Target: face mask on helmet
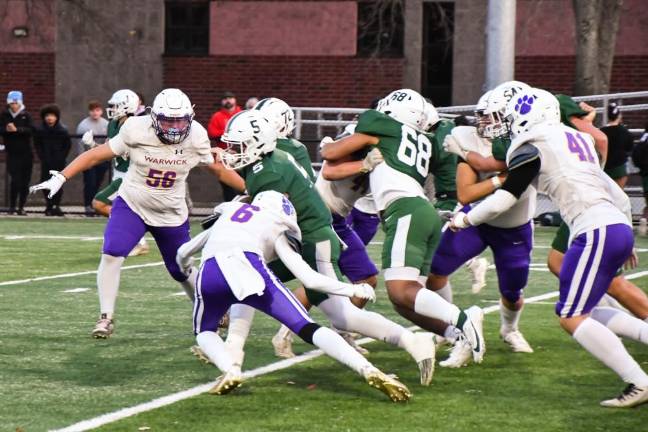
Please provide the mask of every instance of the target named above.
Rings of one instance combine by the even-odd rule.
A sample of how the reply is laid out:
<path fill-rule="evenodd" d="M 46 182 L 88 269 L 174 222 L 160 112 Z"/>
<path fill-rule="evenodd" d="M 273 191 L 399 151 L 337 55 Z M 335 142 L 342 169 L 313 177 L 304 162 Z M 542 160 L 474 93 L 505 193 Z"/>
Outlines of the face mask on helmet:
<path fill-rule="evenodd" d="M 235 170 L 244 167 L 253 163 L 260 159 L 264 154 L 272 152 L 276 147 L 276 133 L 273 127 L 270 123 L 259 111 L 253 110 L 247 110 L 237 114 L 228 121 L 223 135 L 220 140 L 227 145 L 226 149 L 221 155 L 221 159 L 226 168 Z"/>
<path fill-rule="evenodd" d="M 260 153 L 253 150 L 247 143 L 238 141 L 229 141 L 223 136 L 222 141 L 227 146 L 224 152 L 221 153 L 221 161 L 226 168 L 233 170 L 239 169 L 248 165 L 254 162 L 258 159 Z"/>
<path fill-rule="evenodd" d="M 184 140 L 189 134 L 193 118 L 193 114 L 180 117 L 168 117 L 160 113 L 151 113 L 153 121 L 153 126 L 159 139 L 166 144 L 178 144 Z"/>

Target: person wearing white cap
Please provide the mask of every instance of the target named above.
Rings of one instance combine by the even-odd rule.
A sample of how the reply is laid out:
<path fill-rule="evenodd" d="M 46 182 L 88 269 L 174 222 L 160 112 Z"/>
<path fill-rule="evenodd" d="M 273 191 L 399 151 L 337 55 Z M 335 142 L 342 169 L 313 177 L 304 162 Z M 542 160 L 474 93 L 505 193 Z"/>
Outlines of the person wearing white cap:
<path fill-rule="evenodd" d="M 33 164 L 33 154 L 31 145 L 33 126 L 32 117 L 26 111 L 23 102 L 23 95 L 21 91 L 14 90 L 7 93 L 7 109 L 0 114 L 0 134 L 3 138 L 7 156 L 7 168 L 10 178 L 10 203 L 9 214 L 27 215 L 24 208 L 28 194 L 28 189 L 31 177 Z"/>

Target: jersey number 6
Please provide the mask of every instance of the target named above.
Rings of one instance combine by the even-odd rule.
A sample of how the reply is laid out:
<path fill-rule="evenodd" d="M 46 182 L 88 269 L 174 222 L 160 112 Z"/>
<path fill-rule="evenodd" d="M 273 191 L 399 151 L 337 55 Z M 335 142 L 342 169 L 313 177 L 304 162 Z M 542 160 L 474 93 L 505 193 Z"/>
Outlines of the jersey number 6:
<path fill-rule="evenodd" d="M 177 175 L 177 173 L 173 171 L 162 171 L 154 169 L 150 169 L 147 177 L 146 184 L 151 187 L 158 188 L 170 188 L 174 185 Z"/>
<path fill-rule="evenodd" d="M 430 163 L 430 159 L 432 155 L 432 144 L 426 136 L 418 133 L 411 127 L 403 124 L 401 133 L 402 139 L 398 149 L 397 158 L 403 163 L 409 166 L 415 166 L 417 173 L 423 177 L 428 175 Z"/>

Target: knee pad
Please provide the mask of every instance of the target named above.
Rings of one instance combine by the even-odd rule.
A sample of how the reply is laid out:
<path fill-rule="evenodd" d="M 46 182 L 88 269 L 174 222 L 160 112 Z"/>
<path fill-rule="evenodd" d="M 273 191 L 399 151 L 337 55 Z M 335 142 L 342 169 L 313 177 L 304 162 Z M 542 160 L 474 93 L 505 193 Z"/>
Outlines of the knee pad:
<path fill-rule="evenodd" d="M 316 331 L 322 326 L 316 323 L 308 323 L 298 332 L 298 336 L 304 341 L 309 344 L 313 345 L 313 336 Z"/>

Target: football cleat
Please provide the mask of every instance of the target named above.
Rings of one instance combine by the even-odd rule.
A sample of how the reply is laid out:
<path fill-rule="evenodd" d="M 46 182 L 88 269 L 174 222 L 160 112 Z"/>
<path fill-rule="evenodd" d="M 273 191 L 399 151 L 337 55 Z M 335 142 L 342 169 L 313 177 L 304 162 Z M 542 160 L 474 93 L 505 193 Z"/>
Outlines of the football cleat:
<path fill-rule="evenodd" d="M 239 371 L 234 372 L 230 371 L 218 377 L 214 386 L 208 391 L 210 394 L 221 395 L 225 395 L 229 393 L 239 387 L 243 382 L 243 378 Z"/>
<path fill-rule="evenodd" d="M 414 342 L 412 347 L 408 347 L 408 351 L 416 361 L 419 368 L 421 385 L 428 386 L 432 380 L 434 372 L 436 357 L 436 347 L 434 335 L 430 333 L 423 332 L 419 333 L 414 333 Z"/>
<path fill-rule="evenodd" d="M 197 359 L 206 364 L 210 364 L 211 362 L 209 358 L 207 356 L 198 345 L 195 345 L 190 348 L 191 353 L 192 353 Z"/>
<path fill-rule="evenodd" d="M 409 400 L 412 395 L 408 388 L 394 377 L 386 374 L 375 368 L 373 368 L 365 373 L 364 374 L 365 380 L 370 386 L 379 390 L 385 394 L 394 402 L 405 402 Z"/>
<path fill-rule="evenodd" d="M 486 285 L 486 275 L 489 263 L 486 258 L 475 258 L 469 267 L 472 275 L 472 283 L 471 287 L 472 293 L 476 294 L 480 292 Z"/>
<path fill-rule="evenodd" d="M 482 309 L 477 306 L 472 306 L 464 311 L 467 317 L 467 319 L 463 326 L 462 331 L 471 346 L 473 355 L 473 361 L 478 364 L 482 362 L 486 350 L 485 341 L 483 334 L 483 325 L 484 313 Z"/>
<path fill-rule="evenodd" d="M 648 387 L 638 387 L 633 384 L 628 384 L 621 394 L 615 398 L 603 401 L 599 404 L 604 407 L 619 408 L 628 408 L 637 406 L 644 403 L 648 402 Z"/>
<path fill-rule="evenodd" d="M 272 339 L 272 344 L 274 349 L 275 355 L 280 358 L 292 358 L 296 356 L 292 350 L 292 332 L 289 331 L 284 333 L 282 327 Z"/>
<path fill-rule="evenodd" d="M 449 357 L 445 360 L 442 361 L 438 364 L 442 367 L 451 368 L 458 368 L 466 366 L 469 362 L 472 357 L 472 348 L 469 342 L 462 336 L 455 343 L 450 353 Z"/>
<path fill-rule="evenodd" d="M 354 334 L 345 331 L 341 331 L 334 329 L 351 347 L 361 355 L 366 356 L 369 354 L 369 350 L 357 344 L 355 339 Z"/>
<path fill-rule="evenodd" d="M 523 335 L 519 330 L 515 330 L 505 334 L 501 333 L 500 334 L 504 342 L 508 344 L 511 348 L 513 352 L 522 353 L 533 353 L 534 351 L 530 345 L 526 340 Z"/>
<path fill-rule="evenodd" d="M 101 314 L 99 319 L 96 323 L 95 327 L 92 332 L 92 337 L 96 339 L 105 339 L 109 337 L 113 334 L 114 330 L 114 319 L 107 317 L 107 314 Z"/>

